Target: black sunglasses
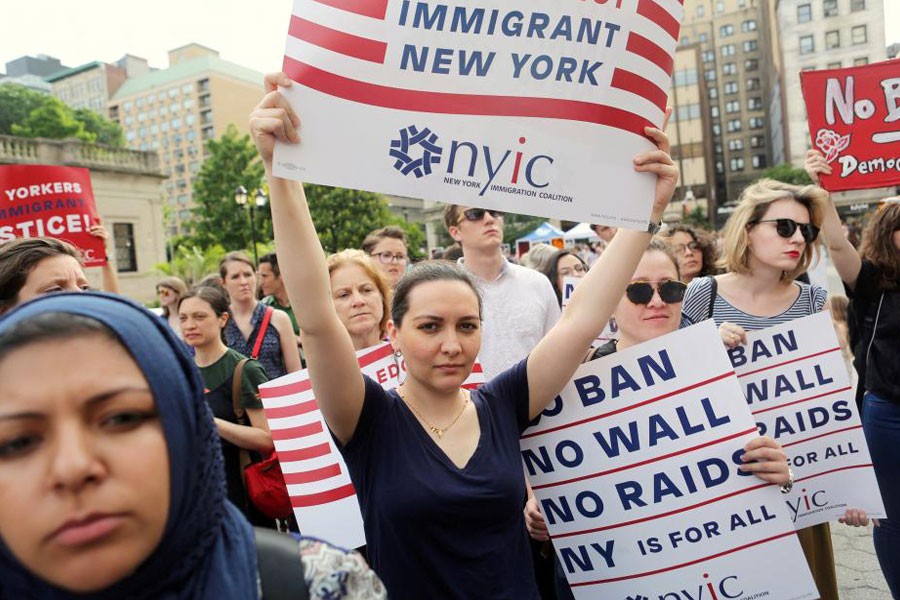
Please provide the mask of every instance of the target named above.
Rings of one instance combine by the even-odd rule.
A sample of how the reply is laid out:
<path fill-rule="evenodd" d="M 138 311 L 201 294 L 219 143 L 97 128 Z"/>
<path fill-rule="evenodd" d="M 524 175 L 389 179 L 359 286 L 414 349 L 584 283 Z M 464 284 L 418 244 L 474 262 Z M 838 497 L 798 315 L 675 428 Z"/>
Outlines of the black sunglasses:
<path fill-rule="evenodd" d="M 779 236 L 785 238 L 791 238 L 797 229 L 800 229 L 802 237 L 807 244 L 813 242 L 818 236 L 820 229 L 814 225 L 807 223 L 798 223 L 792 219 L 785 218 L 774 219 L 757 221 L 757 223 L 775 223 L 776 231 Z"/>
<path fill-rule="evenodd" d="M 486 212 L 496 219 L 504 217 L 505 213 L 501 211 L 478 208 L 473 208 L 463 211 L 461 216 L 457 221 L 458 224 L 463 220 L 467 220 L 472 222 L 476 222 L 482 220 Z"/>
<path fill-rule="evenodd" d="M 655 286 L 652 282 L 640 281 L 630 283 L 626 288 L 626 296 L 632 303 L 640 305 L 649 303 L 652 299 L 655 291 L 658 291 L 663 302 L 669 304 L 682 302 L 687 285 L 680 281 L 671 280 L 660 282 Z"/>

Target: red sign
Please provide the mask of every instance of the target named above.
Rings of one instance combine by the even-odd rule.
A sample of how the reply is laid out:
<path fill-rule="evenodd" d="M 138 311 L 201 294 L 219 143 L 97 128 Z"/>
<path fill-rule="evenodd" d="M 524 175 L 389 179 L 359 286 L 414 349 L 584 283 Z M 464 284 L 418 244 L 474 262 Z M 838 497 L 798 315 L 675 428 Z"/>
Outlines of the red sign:
<path fill-rule="evenodd" d="M 82 250 L 86 267 L 103 266 L 107 263 L 104 240 L 89 233 L 90 228 L 99 222 L 91 185 L 89 170 L 82 168 L 36 165 L 2 165 L 0 169 L 0 243 L 19 237 L 50 237 L 66 241 Z"/>
<path fill-rule="evenodd" d="M 819 176 L 822 186 L 829 191 L 837 191 L 890 186 L 900 184 L 900 60 L 892 60 L 858 67 L 800 72 L 801 84 L 807 109 L 809 129 L 813 147 L 821 151 L 832 168 L 832 174 Z"/>

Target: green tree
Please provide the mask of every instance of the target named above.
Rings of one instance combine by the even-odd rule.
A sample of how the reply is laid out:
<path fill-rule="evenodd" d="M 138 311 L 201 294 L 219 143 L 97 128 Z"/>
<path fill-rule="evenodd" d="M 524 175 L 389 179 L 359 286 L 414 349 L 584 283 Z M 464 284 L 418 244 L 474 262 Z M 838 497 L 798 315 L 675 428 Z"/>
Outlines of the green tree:
<path fill-rule="evenodd" d="M 202 248 L 208 248 L 218 243 L 228 250 L 249 249 L 251 245 L 250 226 L 247 208 L 235 204 L 235 190 L 240 186 L 246 187 L 250 196 L 247 202 L 254 202 L 253 194 L 260 184 L 265 171 L 249 135 L 241 135 L 233 124 L 229 126 L 221 138 L 207 141 L 208 157 L 202 165 L 193 185 L 193 196 L 196 206 L 193 210 L 195 217 L 189 242 Z M 258 242 L 266 242 L 272 238 L 271 215 L 267 205 L 259 208 L 254 207 L 254 227 Z"/>
<path fill-rule="evenodd" d="M 220 245 L 215 245 L 205 249 L 199 247 L 195 245 L 182 244 L 177 244 L 172 260 L 168 263 L 161 263 L 155 266 L 156 271 L 163 275 L 172 275 L 180 277 L 189 285 L 195 284 L 208 274 L 218 271 L 219 263 L 226 253 L 225 249 Z"/>
<path fill-rule="evenodd" d="M 74 118 L 83 124 L 85 131 L 95 134 L 97 143 L 120 147 L 124 147 L 125 143 L 122 128 L 116 123 L 103 117 L 97 113 L 88 109 L 76 109 L 74 112 Z"/>
<path fill-rule="evenodd" d="M 74 138 L 91 143 L 96 141 L 97 135 L 86 130 L 84 123 L 76 119 L 71 108 L 55 97 L 48 97 L 43 104 L 32 110 L 21 123 L 12 123 L 11 130 L 14 135 L 25 137 L 35 137 L 57 139 Z"/>
<path fill-rule="evenodd" d="M 513 246 L 516 240 L 531 232 L 548 219 L 547 218 L 534 216 L 511 213 L 506 213 L 504 219 L 504 242 Z"/>
<path fill-rule="evenodd" d="M 402 226 L 410 237 L 410 249 L 417 253 L 423 242 L 422 231 L 391 214 L 385 199 L 380 195 L 368 192 L 314 185 L 306 185 L 305 189 L 311 212 L 322 246 L 327 254 L 348 248 L 359 248 L 364 238 L 370 231 L 391 224 Z"/>
<path fill-rule="evenodd" d="M 764 177 L 791 184 L 798 185 L 807 185 L 812 183 L 811 179 L 804 169 L 796 168 L 788 164 L 784 164 L 774 165 L 765 171 Z"/>
<path fill-rule="evenodd" d="M 49 96 L 33 90 L 18 84 L 0 84 L 0 135 L 12 135 L 12 124 L 22 124 L 31 112 L 45 103 Z"/>
<path fill-rule="evenodd" d="M 690 212 L 686 214 L 682 220 L 682 223 L 703 229 L 709 229 L 710 225 L 708 220 L 701 207 L 695 206 Z"/>

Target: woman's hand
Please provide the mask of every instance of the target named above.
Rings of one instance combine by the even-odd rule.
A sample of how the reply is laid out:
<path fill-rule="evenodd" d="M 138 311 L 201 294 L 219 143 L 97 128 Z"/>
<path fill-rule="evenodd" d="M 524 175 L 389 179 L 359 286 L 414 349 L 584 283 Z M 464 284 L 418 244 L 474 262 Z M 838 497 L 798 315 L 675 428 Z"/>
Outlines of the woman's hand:
<path fill-rule="evenodd" d="M 823 156 L 818 150 L 812 149 L 807 152 L 806 159 L 804 165 L 805 170 L 812 180 L 815 185 L 820 185 L 819 178 L 820 174 L 831 175 L 832 169 Z"/>
<path fill-rule="evenodd" d="M 864 527 L 868 525 L 869 521 L 867 514 L 864 510 L 855 508 L 848 508 L 843 517 L 838 518 L 838 521 L 849 526 L 860 527 Z M 876 527 L 880 525 L 879 520 L 873 518 L 872 521 Z"/>
<path fill-rule="evenodd" d="M 719 328 L 719 332 L 725 346 L 730 349 L 740 345 L 747 344 L 747 335 L 745 330 L 739 325 L 727 322 L 723 322 Z"/>
<path fill-rule="evenodd" d="M 283 72 L 266 74 L 264 82 L 267 94 L 251 113 L 249 121 L 250 132 L 267 172 L 270 171 L 272 157 L 276 140 L 291 143 L 298 143 L 300 139 L 297 129 L 300 124 L 299 118 L 284 97 L 278 90 L 279 87 L 290 87 L 293 82 Z"/>
<path fill-rule="evenodd" d="M 527 530 L 532 539 L 543 542 L 550 540 L 549 532 L 544 519 L 540 511 L 539 505 L 535 496 L 530 496 L 527 501 L 524 508 L 524 514 Z"/>
<path fill-rule="evenodd" d="M 662 130 L 647 126 L 644 131 L 646 136 L 650 138 L 656 145 L 658 149 L 640 154 L 634 158 L 634 167 L 636 171 L 653 173 L 657 175 L 656 191 L 651 212 L 651 221 L 659 223 L 674 193 L 679 173 L 677 166 L 669 154 L 670 145 L 668 137 Z"/>
<path fill-rule="evenodd" d="M 744 448 L 745 452 L 741 457 L 743 464 L 739 468 L 746 473 L 752 473 L 761 480 L 778 485 L 785 485 L 790 479 L 790 473 L 786 456 L 780 444 L 770 437 L 762 436 L 750 441 Z"/>

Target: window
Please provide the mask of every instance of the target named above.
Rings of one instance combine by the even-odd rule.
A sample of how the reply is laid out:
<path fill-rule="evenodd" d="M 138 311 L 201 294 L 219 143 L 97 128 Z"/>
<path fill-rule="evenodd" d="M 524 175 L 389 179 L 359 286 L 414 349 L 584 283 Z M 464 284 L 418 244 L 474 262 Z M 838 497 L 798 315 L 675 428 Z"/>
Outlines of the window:
<path fill-rule="evenodd" d="M 718 118 L 720 115 L 720 110 L 718 106 L 714 105 L 710 107 L 710 114 L 712 118 Z"/>
<path fill-rule="evenodd" d="M 841 68 L 842 64 L 839 60 L 838 62 L 836 62 L 828 63 L 827 68 L 830 69 L 836 69 Z"/>
<path fill-rule="evenodd" d="M 729 44 L 723 45 L 720 49 L 720 53 L 722 57 L 732 56 L 736 54 L 736 48 L 735 44 Z"/>
<path fill-rule="evenodd" d="M 737 100 L 733 100 L 726 103 L 726 113 L 735 113 L 740 111 L 740 102 Z"/>
<path fill-rule="evenodd" d="M 766 168 L 767 164 L 766 155 L 753 155 L 752 158 L 752 164 L 753 168 L 758 169 Z"/>
<path fill-rule="evenodd" d="M 823 0 L 824 17 L 832 17 L 837 16 L 838 12 L 837 5 L 837 0 Z"/>
<path fill-rule="evenodd" d="M 727 122 L 726 128 L 728 132 L 734 132 L 741 131 L 742 127 L 741 119 L 732 119 Z"/>
<path fill-rule="evenodd" d="M 706 33 L 704 32 L 705 33 L 700 33 L 698 36 L 698 42 L 702 44 L 702 43 L 706 43 L 708 41 L 708 37 Z"/>
<path fill-rule="evenodd" d="M 748 107 L 748 110 L 762 110 L 762 99 L 759 97 L 752 97 L 748 99 L 747 103 Z"/>
<path fill-rule="evenodd" d="M 178 88 L 173 88 L 169 90 L 168 91 L 168 95 L 170 98 L 174 98 L 178 96 L 179 92 Z"/>
<path fill-rule="evenodd" d="M 714 99 L 718 98 L 718 89 L 714 87 L 710 87 L 708 90 L 708 98 L 710 99 Z"/>
<path fill-rule="evenodd" d="M 748 78 L 746 81 L 746 89 L 749 91 L 756 90 L 760 89 L 761 84 L 759 78 Z"/>
<path fill-rule="evenodd" d="M 720 174 L 724 173 L 724 163 L 721 161 L 716 161 L 716 172 Z"/>
<path fill-rule="evenodd" d="M 858 66 L 867 65 L 868 63 L 868 58 L 864 57 L 860 57 L 862 58 L 858 58 L 854 59 L 853 64 L 854 66 Z"/>
<path fill-rule="evenodd" d="M 700 18 L 704 17 L 705 11 L 705 7 L 703 3 L 699 3 L 696 10 L 696 15 L 699 19 Z"/>
<path fill-rule="evenodd" d="M 744 149 L 744 145 L 743 140 L 739 139 L 734 139 L 728 141 L 728 147 L 730 151 L 739 151 Z"/>
<path fill-rule="evenodd" d="M 714 136 L 720 136 L 721 134 L 721 125 L 718 123 L 714 123 L 712 127 L 712 129 Z"/>
<path fill-rule="evenodd" d="M 751 136 L 750 141 L 750 148 L 760 148 L 764 146 L 765 141 L 763 136 Z"/>
<path fill-rule="evenodd" d="M 725 38 L 723 37 L 728 37 L 734 34 L 734 26 L 731 24 L 727 24 L 720 27 L 719 32 L 719 36 Z"/>
<path fill-rule="evenodd" d="M 805 23 L 811 21 L 811 4 L 799 4 L 798 7 L 797 17 L 798 23 Z"/>
<path fill-rule="evenodd" d="M 747 20 L 742 22 L 742 27 L 741 25 L 742 32 L 749 32 L 757 30 L 757 22 L 754 20 Z"/>
<path fill-rule="evenodd" d="M 744 168 L 744 159 L 741 157 L 738 157 L 730 159 L 730 171 L 734 172 L 735 171 L 742 171 Z"/>
<path fill-rule="evenodd" d="M 840 36 L 838 30 L 826 32 L 825 37 L 825 45 L 827 50 L 838 48 L 840 47 Z"/>
<path fill-rule="evenodd" d="M 743 42 L 743 52 L 747 53 L 755 51 L 758 49 L 758 40 L 747 40 Z"/>
<path fill-rule="evenodd" d="M 851 0 L 850 4 L 850 8 L 851 12 L 857 12 L 862 11 L 866 9 L 866 0 Z"/>
<path fill-rule="evenodd" d="M 714 69 L 710 69 L 705 71 L 704 76 L 705 80 L 708 81 L 715 81 L 717 77 L 716 70 Z"/>
<path fill-rule="evenodd" d="M 207 92 L 210 88 L 209 79 L 202 79 L 197 82 L 197 86 L 198 92 Z"/>
<path fill-rule="evenodd" d="M 733 81 L 725 82 L 724 89 L 724 95 L 732 95 L 738 93 L 738 83 Z"/>
<path fill-rule="evenodd" d="M 684 46 L 688 45 L 690 43 L 690 39 L 689 36 L 681 36 L 680 43 L 683 47 Z"/>
<path fill-rule="evenodd" d="M 706 50 L 702 52 L 702 58 L 703 62 L 714 62 L 715 58 L 715 53 L 711 50 Z"/>
<path fill-rule="evenodd" d="M 137 268 L 134 235 L 134 226 L 130 223 L 113 223 L 113 234 L 115 249 L 116 264 L 118 272 L 137 272 Z"/>
<path fill-rule="evenodd" d="M 759 66 L 758 59 L 746 59 L 744 65 L 745 63 L 745 71 L 753 71 L 758 70 Z"/>
<path fill-rule="evenodd" d="M 858 45 L 867 43 L 867 30 L 866 25 L 862 25 L 851 28 L 851 40 L 853 45 Z"/>
<path fill-rule="evenodd" d="M 186 194 L 181 194 L 177 196 L 177 203 L 181 205 L 183 205 L 187 204 L 188 199 Z"/>
<path fill-rule="evenodd" d="M 723 75 L 730 76 L 737 75 L 737 69 L 735 63 L 724 63 L 722 69 Z"/>
<path fill-rule="evenodd" d="M 750 129 L 759 129 L 763 128 L 763 124 L 764 120 L 760 117 L 751 117 L 748 121 L 748 125 Z"/>
<path fill-rule="evenodd" d="M 714 152 L 719 155 L 721 155 L 723 150 L 722 145 L 722 144 L 718 142 L 714 144 Z"/>
<path fill-rule="evenodd" d="M 676 71 L 674 74 L 674 85 L 678 87 L 684 87 L 697 84 L 697 71 L 694 69 L 686 69 L 684 70 Z"/>
<path fill-rule="evenodd" d="M 799 47 L 801 55 L 812 54 L 815 50 L 814 39 L 812 35 L 807 35 L 799 37 Z"/>
<path fill-rule="evenodd" d="M 715 9 L 717 14 L 724 12 L 724 4 L 723 0 L 717 0 L 716 3 Z"/>

